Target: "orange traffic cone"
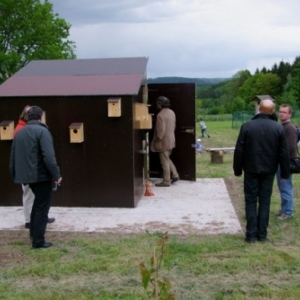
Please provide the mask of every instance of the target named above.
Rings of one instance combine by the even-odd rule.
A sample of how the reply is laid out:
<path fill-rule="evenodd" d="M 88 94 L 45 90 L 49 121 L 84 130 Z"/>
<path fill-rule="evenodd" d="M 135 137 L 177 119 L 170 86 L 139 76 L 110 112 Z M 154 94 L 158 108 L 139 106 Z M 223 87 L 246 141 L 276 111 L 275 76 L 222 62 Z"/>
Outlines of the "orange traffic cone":
<path fill-rule="evenodd" d="M 151 189 L 152 184 L 151 183 L 148 179 L 145 184 L 146 188 L 144 196 L 154 196 L 154 194 Z"/>

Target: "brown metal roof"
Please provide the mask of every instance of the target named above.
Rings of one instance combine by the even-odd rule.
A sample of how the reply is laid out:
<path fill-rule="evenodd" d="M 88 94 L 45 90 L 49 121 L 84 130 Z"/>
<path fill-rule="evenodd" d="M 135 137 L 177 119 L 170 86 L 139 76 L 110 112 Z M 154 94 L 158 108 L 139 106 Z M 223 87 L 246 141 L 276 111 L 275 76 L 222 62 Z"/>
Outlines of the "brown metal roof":
<path fill-rule="evenodd" d="M 274 102 L 276 101 L 269 95 L 256 95 L 255 97 L 250 100 L 253 101 L 257 101 L 258 103 L 263 100 L 268 100 L 268 99 Z"/>
<path fill-rule="evenodd" d="M 142 57 L 136 58 L 87 59 L 77 60 L 46 60 L 32 61 L 0 86 L 0 96 L 51 96 L 112 95 L 136 95 L 139 91 L 141 85 L 146 78 L 146 70 L 148 58 Z"/>

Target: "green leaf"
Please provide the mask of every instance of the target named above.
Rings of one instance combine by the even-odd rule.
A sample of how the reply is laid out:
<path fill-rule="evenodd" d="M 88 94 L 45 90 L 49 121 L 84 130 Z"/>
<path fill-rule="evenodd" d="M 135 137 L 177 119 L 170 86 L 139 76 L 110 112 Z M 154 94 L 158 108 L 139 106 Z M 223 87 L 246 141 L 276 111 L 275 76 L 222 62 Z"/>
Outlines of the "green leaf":
<path fill-rule="evenodd" d="M 6 0 L 0 0 L 0 84 L 19 70 L 31 60 L 50 59 L 66 59 L 75 58 L 74 49 L 75 51 L 75 43 L 67 39 L 69 35 L 70 25 L 63 19 L 53 12 L 53 6 L 49 1 L 29 0 L 20 0 L 16 1 Z"/>

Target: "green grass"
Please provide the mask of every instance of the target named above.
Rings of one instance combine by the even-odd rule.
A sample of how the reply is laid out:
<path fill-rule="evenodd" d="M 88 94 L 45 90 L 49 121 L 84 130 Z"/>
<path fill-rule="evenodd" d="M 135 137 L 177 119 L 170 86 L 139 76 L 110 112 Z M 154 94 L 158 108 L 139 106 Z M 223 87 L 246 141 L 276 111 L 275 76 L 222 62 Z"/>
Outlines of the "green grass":
<path fill-rule="evenodd" d="M 197 124 L 196 131 L 197 137 L 200 138 L 205 148 L 234 147 L 236 142 L 237 137 L 240 129 L 231 129 L 231 121 L 217 122 L 210 121 L 212 122 L 206 122 L 207 127 L 210 134 L 211 138 L 202 138 L 199 124 Z M 211 161 L 210 154 L 205 152 L 204 153 L 198 154 L 196 159 L 197 165 L 197 178 L 225 178 L 233 176 L 232 169 L 232 161 L 233 153 L 228 152 L 224 154 L 223 160 L 223 164 L 212 164 Z"/>
<path fill-rule="evenodd" d="M 1 231 L 0 236 L 1 243 L 0 254 L 0 299 L 40 299 L 64 300 L 69 299 L 123 299 L 127 300 L 142 299 L 149 299 L 142 287 L 138 266 L 141 261 L 148 265 L 158 236 L 148 234 L 123 236 L 94 233 L 62 233 L 48 232 L 46 236 L 55 241 L 55 247 L 40 251 L 30 249 L 27 235 L 22 231 Z M 269 241 L 263 244 L 259 243 L 251 245 L 244 243 L 242 234 L 234 235 L 229 234 L 206 236 L 170 236 L 163 262 L 162 275 L 166 275 L 172 283 L 172 290 L 178 299 L 190 300 L 209 299 L 300 299 L 300 223 L 299 219 L 300 203 L 299 187 L 300 175 L 294 175 L 295 199 L 295 217 L 291 220 L 282 223 L 276 220 L 275 214 L 279 207 L 279 198 L 276 183 L 274 185 L 268 234 Z M 232 171 L 232 153 L 224 154 L 224 164 L 211 164 L 209 153 L 197 154 L 197 176 L 204 178 L 224 178 L 241 224 L 245 227 L 244 205 L 242 187 L 242 178 L 234 177 Z M 233 147 L 239 130 L 231 128 L 231 122 L 206 122 L 212 138 L 203 138 L 205 147 Z"/>

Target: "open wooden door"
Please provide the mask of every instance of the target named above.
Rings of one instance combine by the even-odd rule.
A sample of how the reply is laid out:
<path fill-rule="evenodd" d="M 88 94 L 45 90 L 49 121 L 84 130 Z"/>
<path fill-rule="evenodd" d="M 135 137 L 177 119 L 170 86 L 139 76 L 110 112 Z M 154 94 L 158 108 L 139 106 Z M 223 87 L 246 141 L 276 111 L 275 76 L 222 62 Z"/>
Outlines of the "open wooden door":
<path fill-rule="evenodd" d="M 156 106 L 156 101 L 159 96 L 167 96 L 170 100 L 171 106 L 170 108 L 176 113 L 176 128 L 175 132 L 176 146 L 171 155 L 171 158 L 177 169 L 181 180 L 196 181 L 196 159 L 195 142 L 196 138 L 195 121 L 195 97 L 196 88 L 194 83 L 175 84 L 148 84 L 148 104 L 150 104 L 149 112 L 153 115 L 153 128 L 149 133 L 149 142 L 151 143 L 154 131 L 156 120 L 156 116 L 159 112 Z M 149 154 L 149 176 L 152 178 L 162 177 L 162 170 L 159 159 L 159 155 L 150 151 Z"/>

